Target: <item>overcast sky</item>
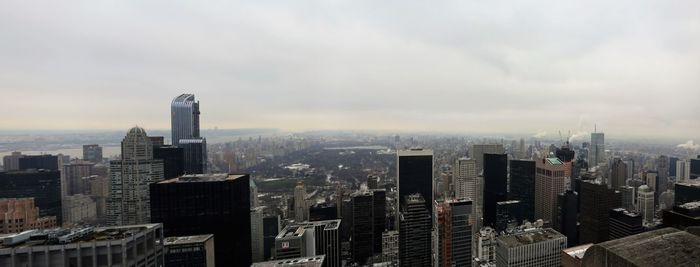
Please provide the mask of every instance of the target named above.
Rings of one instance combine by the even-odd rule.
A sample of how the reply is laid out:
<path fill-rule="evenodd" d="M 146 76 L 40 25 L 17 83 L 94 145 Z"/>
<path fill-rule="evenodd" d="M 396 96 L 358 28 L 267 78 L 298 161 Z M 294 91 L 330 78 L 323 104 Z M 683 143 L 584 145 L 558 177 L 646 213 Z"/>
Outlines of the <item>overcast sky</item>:
<path fill-rule="evenodd" d="M 169 106 L 171 99 L 182 92 L 194 93 L 201 102 L 202 128 L 212 128 L 349 129 L 406 130 L 487 133 L 555 134 L 557 130 L 591 131 L 594 123 L 609 136 L 628 136 L 700 139 L 700 1 L 492 1 L 205 1 L 4 1 L 0 2 L 0 88 L 2 95 L 0 129 L 127 129 L 136 124 L 151 129 L 169 129 Z"/>

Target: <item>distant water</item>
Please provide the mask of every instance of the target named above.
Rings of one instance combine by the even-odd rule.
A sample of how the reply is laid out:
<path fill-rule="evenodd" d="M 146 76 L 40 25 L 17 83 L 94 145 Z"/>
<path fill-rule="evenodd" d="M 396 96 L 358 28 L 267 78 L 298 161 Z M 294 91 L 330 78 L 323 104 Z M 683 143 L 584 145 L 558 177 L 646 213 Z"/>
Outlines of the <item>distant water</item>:
<path fill-rule="evenodd" d="M 61 154 L 68 155 L 73 158 L 82 158 L 82 147 L 78 148 L 72 148 L 53 150 L 40 151 L 36 151 L 26 150 L 28 151 L 20 150 L 22 154 L 29 155 L 52 154 L 52 155 Z M 103 157 L 109 158 L 113 156 L 118 156 L 121 154 L 121 150 L 119 146 L 104 146 L 103 149 Z M 0 157 L 3 157 L 12 153 L 12 151 L 5 151 L 0 153 Z"/>

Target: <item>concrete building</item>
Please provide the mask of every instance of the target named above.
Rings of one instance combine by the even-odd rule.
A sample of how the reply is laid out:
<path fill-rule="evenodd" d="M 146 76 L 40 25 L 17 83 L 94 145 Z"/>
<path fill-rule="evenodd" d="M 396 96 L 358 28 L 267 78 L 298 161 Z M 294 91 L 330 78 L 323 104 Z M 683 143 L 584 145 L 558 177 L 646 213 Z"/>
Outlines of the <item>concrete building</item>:
<path fill-rule="evenodd" d="M 85 162 L 72 162 L 61 166 L 61 176 L 62 192 L 62 196 L 69 196 L 77 194 L 87 194 L 89 190 L 89 184 L 86 178 L 93 175 L 92 169 L 94 165 L 93 163 Z"/>
<path fill-rule="evenodd" d="M 325 255 L 326 262 L 325 266 L 332 267 L 341 267 L 339 228 L 342 220 L 330 220 L 328 221 L 322 221 L 301 223 L 297 223 L 286 226 L 277 236 L 275 240 L 275 252 L 273 256 L 276 260 L 280 260 Z"/>
<path fill-rule="evenodd" d="M 477 176 L 476 161 L 473 159 L 464 157 L 456 160 L 455 162 L 453 174 L 453 183 L 455 194 L 455 198 L 460 199 L 476 199 L 477 187 Z"/>
<path fill-rule="evenodd" d="M 55 216 L 48 216 L 40 217 L 39 209 L 35 204 L 33 198 L 4 198 L 0 200 L 0 234 L 6 234 L 17 233 L 33 229 L 45 229 L 52 228 L 57 226 L 57 221 Z"/>
<path fill-rule="evenodd" d="M 687 232 L 672 228 L 663 228 L 601 243 L 594 245 L 587 249 L 583 258 L 582 266 L 601 266 L 605 267 L 630 266 L 696 266 L 700 261 L 700 253 L 697 252 L 700 247 L 700 237 Z"/>
<path fill-rule="evenodd" d="M 569 189 L 568 179 L 565 175 L 564 164 L 557 158 L 551 157 L 536 160 L 536 166 L 535 189 L 535 219 L 542 219 L 545 223 L 545 225 L 551 225 L 556 219 L 555 212 L 556 210 L 557 196 Z"/>
<path fill-rule="evenodd" d="M 690 165 L 688 160 L 684 160 L 680 159 L 676 162 L 676 181 L 686 181 L 690 179 Z"/>
<path fill-rule="evenodd" d="M 439 244 L 435 250 L 437 257 L 435 257 L 436 263 L 434 266 L 442 266 L 446 267 L 457 266 L 467 266 L 471 265 L 472 259 L 472 224 L 468 221 L 472 211 L 472 202 L 469 200 L 448 200 L 436 203 L 435 214 L 436 219 L 434 228 L 438 236 L 435 241 Z"/>
<path fill-rule="evenodd" d="M 527 266 L 557 267 L 561 266 L 561 251 L 567 247 L 567 241 L 566 237 L 550 228 L 545 229 L 532 229 L 510 235 L 501 236 L 497 238 L 496 257 L 496 266 L 502 267 Z"/>
<path fill-rule="evenodd" d="M 303 257 L 291 258 L 279 260 L 273 260 L 271 261 L 254 263 L 251 267 L 325 267 L 324 262 L 325 264 L 326 259 L 325 255 L 318 255 L 320 256 Z"/>
<path fill-rule="evenodd" d="M 15 267 L 23 266 L 46 267 L 92 266 L 137 266 L 156 267 L 163 266 L 164 262 L 162 226 L 158 224 L 146 224 L 142 225 L 135 225 L 95 228 L 89 227 L 69 229 L 62 228 L 39 231 L 32 230 L 5 237 L 3 243 L 0 247 L 0 266 Z"/>
<path fill-rule="evenodd" d="M 214 242 L 214 237 L 211 233 L 207 235 L 168 237 L 164 239 L 165 265 L 163 266 L 172 267 L 215 267 Z"/>
<path fill-rule="evenodd" d="M 307 195 L 305 185 L 300 180 L 297 184 L 294 190 L 294 213 L 296 222 L 303 222 L 309 220 L 309 206 L 307 200 Z"/>
<path fill-rule="evenodd" d="M 103 151 L 102 147 L 97 144 L 92 144 L 88 145 L 83 145 L 82 150 L 83 157 L 81 158 L 85 161 L 95 163 L 101 163 L 103 159 Z"/>
<path fill-rule="evenodd" d="M 390 262 L 394 264 L 398 264 L 399 256 L 399 231 L 385 231 L 382 235 L 382 262 Z"/>
<path fill-rule="evenodd" d="M 492 228 L 488 227 L 483 227 L 485 228 L 480 229 L 476 244 L 476 251 L 475 255 L 479 262 L 490 263 L 496 263 L 496 239 L 497 235 L 496 231 Z"/>
<path fill-rule="evenodd" d="M 153 154 L 152 144 L 144 129 L 139 127 L 133 127 L 127 133 L 121 144 L 121 156 L 119 160 L 114 160 L 110 162 L 110 196 L 107 202 L 107 223 L 110 225 L 128 225 L 141 224 L 151 222 L 150 218 L 149 184 L 158 182 L 163 180 L 163 164 L 162 160 L 154 160 Z"/>
<path fill-rule="evenodd" d="M 638 207 L 637 211 L 642 215 L 644 223 L 652 223 L 654 218 L 655 209 L 654 200 L 654 192 L 648 185 L 643 185 L 638 188 L 638 195 L 637 199 Z"/>
<path fill-rule="evenodd" d="M 64 217 L 63 225 L 71 226 L 72 225 L 77 225 L 87 223 L 91 224 L 97 222 L 97 209 L 96 202 L 89 196 L 81 194 L 77 194 L 73 195 L 64 197 L 63 204 L 63 219 Z"/>
<path fill-rule="evenodd" d="M 252 262 L 259 262 L 264 261 L 264 227 L 263 222 L 264 212 L 264 207 L 252 207 L 250 216 L 251 220 L 251 244 L 252 258 Z"/>

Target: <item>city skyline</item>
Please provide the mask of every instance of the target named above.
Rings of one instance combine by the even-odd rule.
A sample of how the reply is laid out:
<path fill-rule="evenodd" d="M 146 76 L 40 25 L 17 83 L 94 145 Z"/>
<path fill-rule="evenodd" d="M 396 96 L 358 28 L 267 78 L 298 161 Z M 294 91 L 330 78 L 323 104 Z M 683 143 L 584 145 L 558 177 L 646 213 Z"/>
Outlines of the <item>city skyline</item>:
<path fill-rule="evenodd" d="M 0 31 L 4 35 L 0 53 L 3 59 L 0 87 L 8 101 L 0 109 L 6 113 L 23 110 L 22 115 L 0 118 L 1 130 L 26 129 L 127 129 L 137 124 L 148 129 L 169 129 L 167 107 L 171 98 L 182 93 L 194 93 L 202 103 L 202 128 L 249 128 L 410 131 L 430 129 L 437 132 L 504 133 L 556 136 L 557 129 L 591 133 L 594 126 L 612 136 L 672 138 L 699 140 L 700 124 L 695 116 L 698 112 L 700 57 L 697 10 L 699 2 L 668 3 L 596 2 L 591 3 L 525 2 L 503 6 L 498 3 L 433 3 L 429 5 L 412 1 L 396 3 L 333 2 L 300 4 L 244 2 L 203 5 L 184 3 L 124 3 L 112 6 L 97 3 L 51 4 L 39 10 L 29 3 L 10 1 L 0 11 Z"/>

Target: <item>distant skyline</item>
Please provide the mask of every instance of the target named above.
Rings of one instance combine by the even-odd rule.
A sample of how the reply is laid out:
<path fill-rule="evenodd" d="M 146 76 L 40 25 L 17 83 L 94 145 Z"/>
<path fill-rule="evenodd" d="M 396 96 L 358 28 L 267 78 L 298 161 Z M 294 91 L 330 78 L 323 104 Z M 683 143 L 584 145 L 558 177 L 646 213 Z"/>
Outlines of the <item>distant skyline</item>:
<path fill-rule="evenodd" d="M 295 131 L 312 129 L 440 132 L 455 133 L 504 133 L 556 137 L 558 129 L 582 135 L 592 132 L 594 123 L 611 138 L 635 137 L 700 141 L 700 26 L 700 1 L 587 1 L 573 4 L 559 1 L 460 1 L 438 2 L 410 1 L 242 1 L 213 3 L 157 1 L 79 1 L 36 3 L 13 0 L 0 3 L 0 88 L 4 100 L 0 108 L 0 130 L 75 129 L 126 130 L 137 124 L 148 129 L 170 129 L 170 100 L 182 93 L 194 93 L 201 104 L 201 128 L 273 128 Z"/>

